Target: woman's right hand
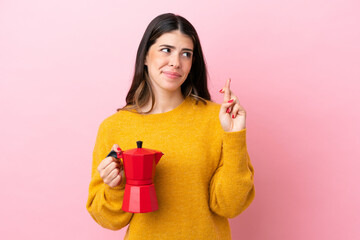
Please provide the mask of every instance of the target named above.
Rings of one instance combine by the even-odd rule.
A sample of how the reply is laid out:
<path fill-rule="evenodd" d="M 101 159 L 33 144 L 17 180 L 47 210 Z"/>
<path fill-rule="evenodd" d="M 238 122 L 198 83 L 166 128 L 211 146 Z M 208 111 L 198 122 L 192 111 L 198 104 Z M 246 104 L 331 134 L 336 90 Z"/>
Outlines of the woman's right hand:
<path fill-rule="evenodd" d="M 100 174 L 100 176 L 106 184 L 113 188 L 120 185 L 124 176 L 124 172 L 122 164 L 120 160 L 116 158 L 109 156 L 102 160 L 97 169 Z M 121 150 L 117 144 L 114 144 L 111 150 L 113 150 L 117 153 L 121 151 Z"/>

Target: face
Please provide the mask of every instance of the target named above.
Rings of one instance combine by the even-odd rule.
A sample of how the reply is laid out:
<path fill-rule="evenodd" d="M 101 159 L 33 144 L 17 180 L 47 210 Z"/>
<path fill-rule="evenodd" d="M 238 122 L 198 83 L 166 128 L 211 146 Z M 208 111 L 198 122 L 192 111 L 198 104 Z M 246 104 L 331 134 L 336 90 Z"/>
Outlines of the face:
<path fill-rule="evenodd" d="M 193 56 L 193 41 L 189 36 L 185 35 L 178 30 L 166 33 L 165 33 L 159 37 L 149 49 L 145 59 L 145 64 L 148 70 L 148 74 L 152 85 L 155 91 L 159 90 L 163 90 L 171 92 L 177 91 L 181 91 L 181 85 L 186 79 L 191 69 Z"/>

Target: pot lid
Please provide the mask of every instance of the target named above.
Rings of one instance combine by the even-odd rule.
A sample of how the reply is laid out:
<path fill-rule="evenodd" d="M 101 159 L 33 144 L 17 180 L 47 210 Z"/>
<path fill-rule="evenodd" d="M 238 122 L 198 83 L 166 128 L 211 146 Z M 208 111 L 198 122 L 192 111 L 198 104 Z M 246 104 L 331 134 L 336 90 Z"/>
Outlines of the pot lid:
<path fill-rule="evenodd" d="M 132 149 L 124 151 L 123 154 L 132 155 L 142 155 L 140 156 L 147 155 L 153 155 L 158 151 L 150 149 L 144 148 L 142 148 L 142 141 L 137 141 L 137 148 Z"/>

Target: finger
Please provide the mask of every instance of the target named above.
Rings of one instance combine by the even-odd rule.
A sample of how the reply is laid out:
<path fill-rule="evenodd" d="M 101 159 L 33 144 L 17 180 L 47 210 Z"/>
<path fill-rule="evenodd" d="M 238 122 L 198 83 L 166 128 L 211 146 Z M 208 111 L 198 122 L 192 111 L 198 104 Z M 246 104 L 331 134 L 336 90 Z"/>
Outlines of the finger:
<path fill-rule="evenodd" d="M 235 104 L 231 112 L 231 116 L 232 118 L 236 118 L 238 112 L 241 107 L 239 104 Z"/>
<path fill-rule="evenodd" d="M 224 87 L 219 90 L 220 93 L 225 93 L 225 88 L 227 85 L 227 81 L 229 80 L 227 80 Z M 230 81 L 231 81 L 231 80 L 229 77 Z"/>
<path fill-rule="evenodd" d="M 125 171 L 123 170 L 121 170 L 120 175 L 121 175 L 121 179 L 124 179 L 125 177 Z"/>
<path fill-rule="evenodd" d="M 100 170 L 100 176 L 103 180 L 104 179 L 110 174 L 110 172 L 116 168 L 119 168 L 120 170 L 120 164 L 117 162 L 114 161 L 112 162 L 105 167 L 101 172 Z"/>
<path fill-rule="evenodd" d="M 106 168 L 109 164 L 117 160 L 113 157 L 106 157 L 106 158 L 102 160 L 97 169 L 99 172 Z"/>
<path fill-rule="evenodd" d="M 108 185 L 111 187 L 114 187 L 118 186 L 121 181 L 122 180 L 121 175 L 117 175 Z"/>
<path fill-rule="evenodd" d="M 228 102 L 231 98 L 230 82 L 230 80 L 231 82 L 230 77 L 226 82 L 224 89 L 224 102 Z"/>
<path fill-rule="evenodd" d="M 109 175 L 104 178 L 104 182 L 107 183 L 109 183 L 114 180 L 117 176 L 118 174 L 119 176 L 120 170 L 117 168 L 113 169 L 109 174 Z"/>
<path fill-rule="evenodd" d="M 231 113 L 232 109 L 232 107 L 229 107 L 226 112 L 227 113 Z"/>
<path fill-rule="evenodd" d="M 235 104 L 237 103 L 234 101 L 230 101 L 232 102 L 227 102 L 222 104 L 220 108 L 220 114 L 226 114 L 230 112 L 228 112 L 229 110 L 228 111 L 229 107 L 231 110 L 231 107 Z"/>

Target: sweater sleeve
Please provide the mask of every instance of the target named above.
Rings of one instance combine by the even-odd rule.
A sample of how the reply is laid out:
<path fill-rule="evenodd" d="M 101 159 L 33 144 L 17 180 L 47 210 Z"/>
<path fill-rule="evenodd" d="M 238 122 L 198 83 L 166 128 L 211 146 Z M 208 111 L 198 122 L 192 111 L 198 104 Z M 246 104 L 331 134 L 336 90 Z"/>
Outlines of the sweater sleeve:
<path fill-rule="evenodd" d="M 91 179 L 89 187 L 89 193 L 86 208 L 94 220 L 100 225 L 105 228 L 113 230 L 118 230 L 126 226 L 130 221 L 133 214 L 121 210 L 125 185 L 125 178 L 119 186 L 112 188 L 103 182 L 97 169 L 98 166 L 102 160 L 106 157 L 114 143 L 110 143 L 105 140 L 109 140 L 107 133 L 108 128 L 103 122 L 100 126 L 97 136 L 95 146 L 93 152 L 93 157 Z"/>
<path fill-rule="evenodd" d="M 219 165 L 212 178 L 210 184 L 210 207 L 212 211 L 221 216 L 229 218 L 232 218 L 238 215 L 248 207 L 254 198 L 255 193 L 253 181 L 254 171 L 253 166 L 251 165 L 246 145 L 246 128 L 238 132 L 223 132 L 223 139 L 221 157 Z"/>

